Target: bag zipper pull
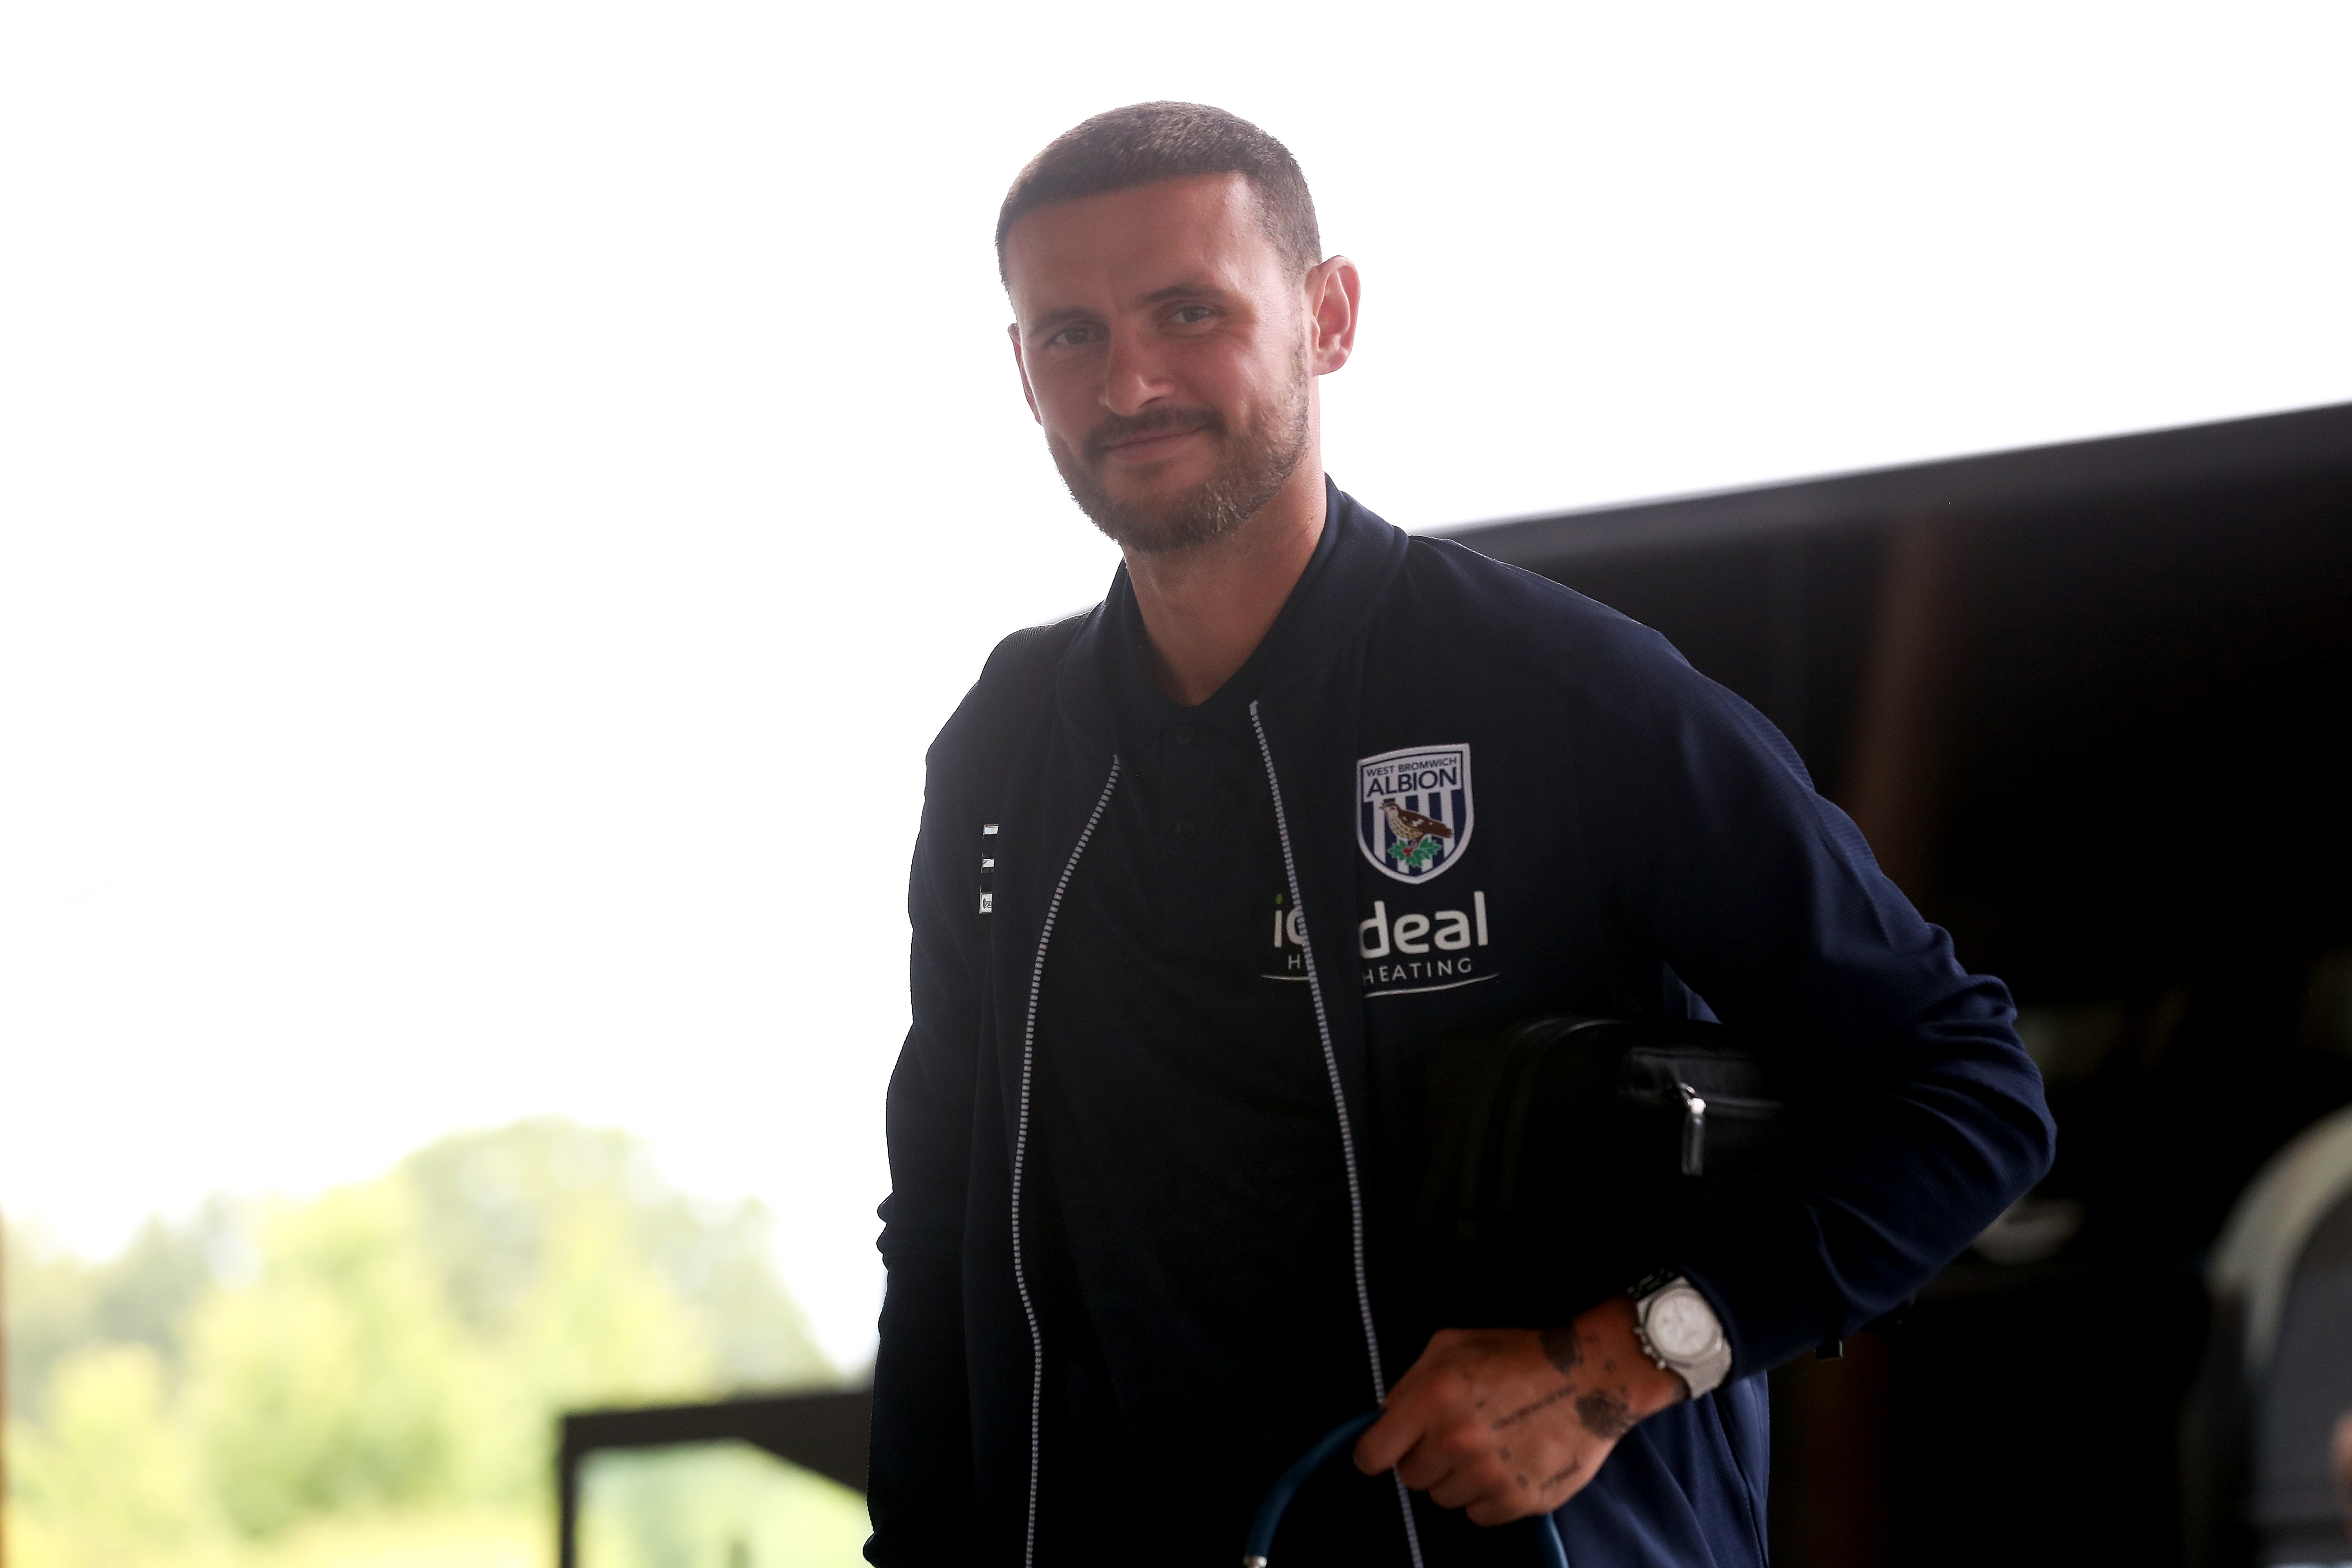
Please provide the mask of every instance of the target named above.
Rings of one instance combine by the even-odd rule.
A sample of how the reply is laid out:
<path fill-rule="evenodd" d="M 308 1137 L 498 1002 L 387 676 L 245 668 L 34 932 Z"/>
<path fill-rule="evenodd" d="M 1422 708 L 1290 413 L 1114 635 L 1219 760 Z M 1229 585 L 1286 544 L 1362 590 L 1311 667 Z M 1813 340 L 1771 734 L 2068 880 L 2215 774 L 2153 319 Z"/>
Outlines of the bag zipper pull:
<path fill-rule="evenodd" d="M 1685 1113 L 1682 1127 L 1681 1153 L 1681 1173 L 1685 1177 L 1696 1177 L 1703 1173 L 1706 1101 L 1688 1084 L 1677 1082 L 1675 1086 L 1684 1102 Z"/>

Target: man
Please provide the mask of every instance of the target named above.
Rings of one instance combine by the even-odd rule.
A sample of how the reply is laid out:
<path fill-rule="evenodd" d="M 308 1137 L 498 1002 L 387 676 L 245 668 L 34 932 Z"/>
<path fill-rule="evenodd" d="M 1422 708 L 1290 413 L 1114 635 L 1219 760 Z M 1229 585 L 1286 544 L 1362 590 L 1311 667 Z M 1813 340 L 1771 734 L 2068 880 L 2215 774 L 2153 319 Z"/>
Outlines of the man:
<path fill-rule="evenodd" d="M 1125 558 L 1105 603 L 1078 619 L 1008 638 L 935 745 L 911 886 L 914 1023 L 889 1090 L 891 1163 L 870 1495 L 876 1563 L 1231 1563 L 1264 1488 L 1327 1429 L 1385 1401 L 1351 1458 L 1309 1483 L 1282 1531 L 1284 1563 L 1534 1562 L 1528 1516 L 1552 1511 L 1577 1565 L 1764 1562 L 1765 1369 L 1884 1314 L 2045 1171 L 2053 1132 L 2001 985 L 1964 973 L 1766 721 L 1641 627 L 1551 583 L 1385 524 L 1324 478 L 1317 381 L 1349 358 L 1360 292 L 1353 264 L 1322 255 L 1305 179 L 1277 142 L 1221 110 L 1161 102 L 1105 113 L 1057 139 L 1014 182 L 996 235 L 1021 384 L 1069 490 Z M 1421 1069 L 1438 1039 L 1541 1014 L 1705 1016 L 1708 1011 L 1869 1094 L 1810 1156 L 1800 1191 L 1570 1321 L 1471 1331 L 1433 1318 L 1400 1234 L 1419 1128 Z M 1559 1193 L 1561 1247 L 1611 1192 Z M 1509 331 L 1512 311 L 1469 298 L 1465 324 Z"/>

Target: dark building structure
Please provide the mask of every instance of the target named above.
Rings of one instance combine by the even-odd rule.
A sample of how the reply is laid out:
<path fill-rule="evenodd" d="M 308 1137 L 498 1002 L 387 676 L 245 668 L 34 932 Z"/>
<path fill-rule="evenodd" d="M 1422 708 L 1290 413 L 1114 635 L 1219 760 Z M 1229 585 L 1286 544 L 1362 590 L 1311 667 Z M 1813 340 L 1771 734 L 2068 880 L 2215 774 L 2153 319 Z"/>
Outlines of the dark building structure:
<path fill-rule="evenodd" d="M 2059 1163 L 2030 1208 L 1839 1362 L 1797 1363 L 1776 1378 L 1775 1553 L 1790 1567 L 2182 1561 L 2181 1421 L 2208 1333 L 2204 1258 L 2248 1179 L 2293 1135 L 2352 1098 L 2346 988 L 2352 922 L 2352 405 L 1457 530 L 1453 538 L 1576 588 L 1665 633 L 1695 664 L 1771 715 L 1923 910 L 1953 931 L 1964 962 L 2011 982 L 2060 1125 Z"/>

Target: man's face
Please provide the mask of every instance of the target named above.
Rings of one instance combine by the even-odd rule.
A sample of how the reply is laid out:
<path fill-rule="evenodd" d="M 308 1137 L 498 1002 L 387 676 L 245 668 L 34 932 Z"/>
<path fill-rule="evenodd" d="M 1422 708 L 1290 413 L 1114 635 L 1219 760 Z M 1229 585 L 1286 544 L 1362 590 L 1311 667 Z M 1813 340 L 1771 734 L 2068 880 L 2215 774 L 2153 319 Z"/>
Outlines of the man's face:
<path fill-rule="evenodd" d="M 1005 268 L 1016 320 L 1011 330 L 1027 395 L 1061 474 L 1082 510 L 1126 550 L 1149 553 L 1183 550 L 1225 536 L 1263 508 L 1297 470 L 1313 436 L 1312 374 L 1320 370 L 1308 295 L 1321 269 L 1296 275 L 1262 229 L 1255 191 L 1244 175 L 1182 178 L 1045 206 L 1022 216 L 1006 235 Z"/>

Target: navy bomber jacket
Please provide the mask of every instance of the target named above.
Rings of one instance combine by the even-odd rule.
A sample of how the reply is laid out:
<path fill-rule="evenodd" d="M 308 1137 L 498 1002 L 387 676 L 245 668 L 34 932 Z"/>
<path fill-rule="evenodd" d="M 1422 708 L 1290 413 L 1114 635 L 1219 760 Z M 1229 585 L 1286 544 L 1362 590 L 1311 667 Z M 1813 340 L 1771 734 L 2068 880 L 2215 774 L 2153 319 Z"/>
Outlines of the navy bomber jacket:
<path fill-rule="evenodd" d="M 1383 1242 L 1399 1200 L 1393 1163 L 1422 1051 L 1444 1036 L 1539 1014 L 1711 1013 L 1859 1093 L 1789 1198 L 1669 1264 L 1713 1301 L 1736 1353 L 1725 1387 L 1643 1422 L 1557 1519 L 1577 1563 L 1762 1564 L 1766 1454 L 1760 1372 L 1892 1310 L 2046 1172 L 2054 1133 L 2003 985 L 1961 969 L 1944 931 L 1922 921 L 1776 731 L 1748 705 L 1691 668 L 1660 636 L 1563 587 L 1446 542 L 1408 536 L 1329 489 L 1330 554 L 1293 605 L 1252 717 L 1269 776 L 1319 1038 L 1301 1043 L 1337 1064 L 1331 1163 L 1362 1201 L 1369 1243 L 1353 1282 L 1371 1323 L 1331 1353 L 1353 1357 L 1365 1391 L 1412 1364 L 1430 1331 Z M 887 1093 L 892 1191 L 882 1210 L 887 1282 L 876 1374 L 867 1556 L 877 1564 L 1030 1563 L 1037 1507 L 1052 1508 L 1055 1454 L 1038 1451 L 1041 1350 L 1015 1264 L 1035 1010 L 1059 895 L 1118 777 L 1097 611 L 1006 639 L 933 746 L 910 889 L 913 1022 Z M 1387 757 L 1460 754 L 1475 795 L 1421 801 L 1426 814 L 1470 825 L 1443 878 L 1364 875 L 1366 850 L 1387 846 L 1365 793 Z M 1473 984 L 1427 985 L 1398 950 L 1401 929 L 1436 963 L 1435 932 L 1449 931 Z M 1129 1233 L 1066 1237 L 1071 1248 L 1134 1245 Z M 1184 1508 L 1182 1478 L 1174 1477 L 1149 1511 Z M 1295 1415 L 1317 1430 L 1352 1410 Z M 1118 1382 L 1120 1344 L 1100 1346 Z M 1245 1494 L 1273 1477 L 1231 1478 Z"/>

